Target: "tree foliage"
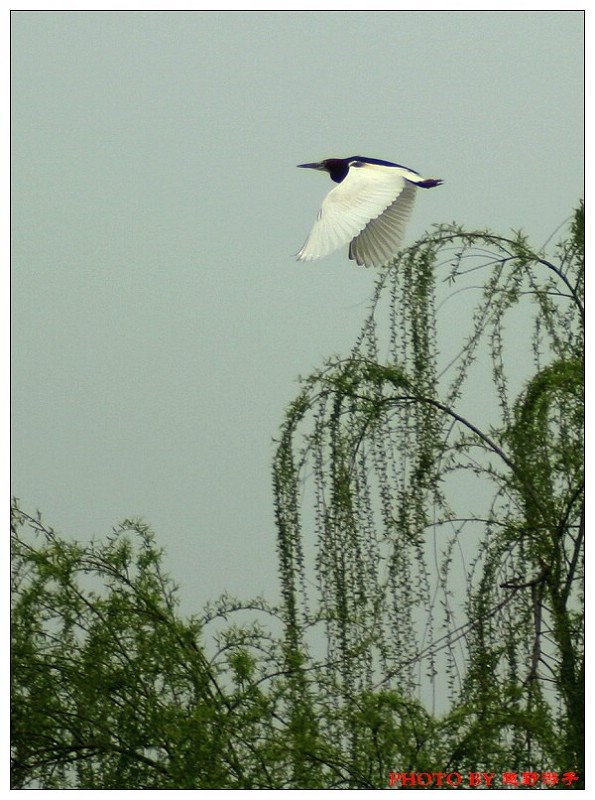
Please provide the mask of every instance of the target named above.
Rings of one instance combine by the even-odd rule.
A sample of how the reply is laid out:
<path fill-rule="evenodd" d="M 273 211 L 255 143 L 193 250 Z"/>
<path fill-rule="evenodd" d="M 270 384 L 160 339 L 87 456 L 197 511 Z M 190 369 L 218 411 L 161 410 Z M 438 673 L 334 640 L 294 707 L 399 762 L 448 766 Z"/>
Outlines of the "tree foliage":
<path fill-rule="evenodd" d="M 584 542 L 583 481 L 584 223 L 582 205 L 552 258 L 531 248 L 521 233 L 505 238 L 486 231 L 469 233 L 454 225 L 438 227 L 380 272 L 368 316 L 349 357 L 331 359 L 306 381 L 288 410 L 278 438 L 273 470 L 282 599 L 278 609 L 262 599 L 247 602 L 224 597 L 190 620 L 179 615 L 176 585 L 162 572 L 162 555 L 149 528 L 139 520 L 124 521 L 104 542 L 69 543 L 15 504 L 13 518 L 13 785 L 63 788 L 384 788 L 391 771 L 575 771 L 583 777 L 583 546 Z"/>
<path fill-rule="evenodd" d="M 309 379 L 285 418 L 275 466 L 279 544 L 289 632 L 300 648 L 317 641 L 308 631 L 320 629 L 330 667 L 327 703 L 343 710 L 378 690 L 403 693 L 439 713 L 453 737 L 444 765 L 464 770 L 468 764 L 483 764 L 496 771 L 538 769 L 544 763 L 582 772 L 583 744 L 583 401 L 584 295 L 583 207 L 575 213 L 569 237 L 558 246 L 555 260 L 531 249 L 521 233 L 509 238 L 444 225 L 402 254 L 397 265 L 380 274 L 369 315 L 350 357 L 333 359 Z M 356 751 L 359 733 L 346 714 L 331 735 Z M 463 299 L 453 317 L 439 313 L 449 303 Z"/>

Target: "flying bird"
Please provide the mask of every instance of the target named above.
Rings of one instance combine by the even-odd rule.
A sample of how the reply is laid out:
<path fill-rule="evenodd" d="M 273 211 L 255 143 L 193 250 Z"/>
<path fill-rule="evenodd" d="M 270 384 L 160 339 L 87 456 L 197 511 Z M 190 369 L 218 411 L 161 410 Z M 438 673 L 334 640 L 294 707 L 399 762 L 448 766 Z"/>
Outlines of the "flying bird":
<path fill-rule="evenodd" d="M 326 171 L 337 185 L 329 193 L 324 200 L 306 242 L 297 254 L 297 260 L 310 261 L 326 256 L 349 242 L 349 258 L 364 266 L 378 266 L 385 263 L 396 254 L 404 235 L 405 227 L 412 209 L 417 188 L 432 188 L 443 183 L 441 179 L 426 179 L 413 170 L 392 162 L 360 156 L 347 158 L 331 158 L 315 163 L 300 164 L 299 167 Z"/>

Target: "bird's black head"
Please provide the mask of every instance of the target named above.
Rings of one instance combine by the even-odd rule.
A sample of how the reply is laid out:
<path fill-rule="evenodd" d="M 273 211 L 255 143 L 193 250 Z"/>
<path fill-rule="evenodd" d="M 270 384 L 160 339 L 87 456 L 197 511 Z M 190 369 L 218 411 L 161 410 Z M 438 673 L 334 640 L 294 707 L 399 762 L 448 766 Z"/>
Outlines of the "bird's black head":
<path fill-rule="evenodd" d="M 354 159 L 342 159 L 332 158 L 330 159 L 326 159 L 320 162 L 301 164 L 297 166 L 304 168 L 309 168 L 326 171 L 330 174 L 331 179 L 335 182 L 340 183 L 348 174 L 350 162 Z"/>

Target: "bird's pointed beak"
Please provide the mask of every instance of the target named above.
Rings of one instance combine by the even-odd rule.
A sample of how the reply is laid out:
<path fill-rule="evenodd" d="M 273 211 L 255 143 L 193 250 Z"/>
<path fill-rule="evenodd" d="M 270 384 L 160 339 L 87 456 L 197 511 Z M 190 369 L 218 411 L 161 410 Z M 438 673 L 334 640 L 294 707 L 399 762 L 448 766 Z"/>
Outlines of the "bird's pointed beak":
<path fill-rule="evenodd" d="M 320 170 L 325 170 L 325 167 L 324 162 L 318 162 L 314 163 L 308 163 L 297 165 L 298 167 L 303 168 L 308 168 Z"/>

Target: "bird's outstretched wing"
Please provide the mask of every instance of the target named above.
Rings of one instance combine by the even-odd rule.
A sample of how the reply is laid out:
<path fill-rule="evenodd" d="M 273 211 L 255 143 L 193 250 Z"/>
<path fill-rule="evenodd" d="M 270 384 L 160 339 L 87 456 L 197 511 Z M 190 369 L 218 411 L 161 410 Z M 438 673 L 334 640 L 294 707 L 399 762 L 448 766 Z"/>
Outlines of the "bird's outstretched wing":
<path fill-rule="evenodd" d="M 362 233 L 362 243 L 353 243 L 351 250 L 358 263 L 375 263 L 378 257 L 381 264 L 396 252 L 395 243 L 399 241 L 412 206 L 415 190 L 410 181 L 419 182 L 420 175 L 404 168 L 358 162 L 357 166 L 352 164 L 345 179 L 326 196 L 307 240 L 297 255 L 298 260 L 308 261 L 320 258 L 349 243 Z M 368 253 L 374 258 L 374 262 L 367 262 Z M 383 213 L 390 209 L 385 220 Z"/>
<path fill-rule="evenodd" d="M 369 222 L 359 235 L 354 238 L 350 245 L 349 252 L 349 257 L 361 265 L 368 267 L 382 265 L 395 256 L 404 237 L 405 229 L 413 207 L 417 189 L 415 184 L 405 180 L 405 184 L 401 193 L 393 203 L 379 216 Z"/>

